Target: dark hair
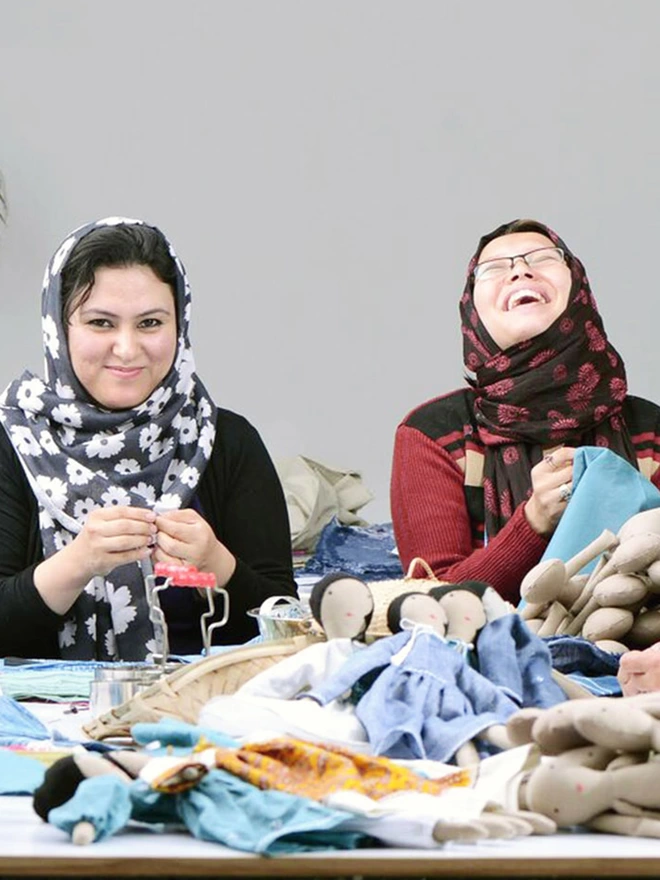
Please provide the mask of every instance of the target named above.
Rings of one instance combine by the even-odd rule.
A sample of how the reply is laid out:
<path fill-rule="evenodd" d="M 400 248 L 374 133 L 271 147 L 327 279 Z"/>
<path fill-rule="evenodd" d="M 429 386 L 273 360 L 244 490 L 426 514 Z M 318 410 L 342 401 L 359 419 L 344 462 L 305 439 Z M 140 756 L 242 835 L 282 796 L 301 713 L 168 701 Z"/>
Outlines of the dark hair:
<path fill-rule="evenodd" d="M 73 310 L 89 299 L 94 283 L 96 270 L 105 267 L 127 267 L 135 265 L 147 265 L 162 282 L 169 284 L 176 299 L 176 289 L 178 274 L 175 262 L 171 255 L 166 241 L 160 232 L 152 227 L 137 224 L 98 227 L 86 235 L 74 246 L 61 273 L 62 322 L 67 323 Z"/>
<path fill-rule="evenodd" d="M 551 238 L 548 228 L 543 224 L 538 221 L 526 218 L 522 218 L 503 224 L 492 232 L 482 237 L 479 244 L 475 257 L 477 260 L 484 248 L 492 241 L 503 236 L 523 232 L 535 232 L 541 234 L 547 238 Z"/>

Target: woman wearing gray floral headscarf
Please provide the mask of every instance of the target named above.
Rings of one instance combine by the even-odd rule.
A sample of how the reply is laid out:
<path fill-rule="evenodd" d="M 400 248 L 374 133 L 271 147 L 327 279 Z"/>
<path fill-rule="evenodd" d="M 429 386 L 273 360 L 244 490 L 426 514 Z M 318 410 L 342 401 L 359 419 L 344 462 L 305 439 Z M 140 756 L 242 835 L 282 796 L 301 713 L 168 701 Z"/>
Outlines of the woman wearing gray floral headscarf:
<path fill-rule="evenodd" d="M 287 513 L 278 477 L 255 429 L 237 414 L 216 408 L 195 372 L 189 340 L 190 291 L 183 266 L 162 233 L 139 221 L 111 217 L 77 229 L 62 244 L 48 265 L 43 288 L 42 312 L 46 381 L 28 372 L 9 385 L 1 399 L 0 464 L 0 655 L 141 660 L 156 648 L 146 605 L 143 572 L 153 562 L 187 563 L 214 574 L 230 595 L 230 621 L 221 631 L 223 643 L 240 643 L 255 633 L 245 612 L 271 594 L 294 594 Z M 194 590 L 171 589 L 162 594 L 173 651 L 187 654 L 200 649 L 199 616 L 206 606 Z"/>

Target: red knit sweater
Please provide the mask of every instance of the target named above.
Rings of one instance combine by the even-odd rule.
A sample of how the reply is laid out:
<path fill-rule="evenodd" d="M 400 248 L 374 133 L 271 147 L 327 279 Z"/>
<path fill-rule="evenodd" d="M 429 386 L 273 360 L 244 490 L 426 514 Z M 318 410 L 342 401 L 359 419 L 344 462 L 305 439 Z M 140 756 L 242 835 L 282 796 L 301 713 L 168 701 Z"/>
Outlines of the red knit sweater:
<path fill-rule="evenodd" d="M 519 505 L 506 525 L 484 545 L 483 461 L 484 447 L 478 436 L 470 389 L 463 389 L 425 403 L 411 412 L 397 428 L 391 482 L 391 509 L 395 535 L 404 571 L 415 556 L 425 559 L 439 578 L 451 582 L 473 579 L 489 583 L 506 599 L 517 605 L 521 579 L 540 560 L 548 541 L 531 530 L 524 513 L 524 503 Z M 640 469 L 660 489 L 660 407 L 640 398 L 628 397 L 624 405 L 624 415 L 636 452 Z"/>

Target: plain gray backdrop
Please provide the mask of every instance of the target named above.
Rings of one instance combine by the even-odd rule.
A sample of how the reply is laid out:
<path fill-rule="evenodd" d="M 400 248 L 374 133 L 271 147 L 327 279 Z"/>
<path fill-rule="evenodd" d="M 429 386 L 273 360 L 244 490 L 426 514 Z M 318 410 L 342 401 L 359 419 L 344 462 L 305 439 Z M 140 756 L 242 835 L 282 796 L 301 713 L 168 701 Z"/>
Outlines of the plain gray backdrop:
<path fill-rule="evenodd" d="M 458 304 L 468 260 L 480 235 L 509 218 L 532 216 L 555 227 L 585 264 L 611 340 L 625 358 L 631 392 L 658 400 L 659 190 L 660 1 L 583 0 L 471 2 L 400 0 L 0 0 L 0 160 L 10 203 L 9 224 L 0 236 L 0 387 L 28 367 L 42 374 L 39 308 L 41 279 L 47 259 L 72 227 L 110 213 L 141 217 L 163 228 L 188 268 L 193 290 L 193 335 L 198 372 L 219 404 L 243 413 L 258 427 L 274 458 L 305 453 L 326 463 L 359 470 L 376 497 L 362 512 L 371 521 L 390 519 L 388 491 L 393 434 L 398 422 L 412 406 L 463 383 Z"/>

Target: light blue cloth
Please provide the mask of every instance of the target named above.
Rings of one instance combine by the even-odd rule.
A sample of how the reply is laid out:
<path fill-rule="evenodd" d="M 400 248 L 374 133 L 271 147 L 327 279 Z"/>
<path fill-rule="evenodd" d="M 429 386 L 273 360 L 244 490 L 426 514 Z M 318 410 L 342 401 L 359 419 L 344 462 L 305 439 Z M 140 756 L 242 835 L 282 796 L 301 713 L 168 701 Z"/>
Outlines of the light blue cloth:
<path fill-rule="evenodd" d="M 321 685 L 303 694 L 323 705 L 341 696 L 356 685 L 363 676 L 376 673 L 378 677 L 356 705 L 356 716 L 362 723 L 375 754 L 396 758 L 427 758 L 447 762 L 460 747 L 492 725 L 503 723 L 521 707 L 512 697 L 471 667 L 465 658 L 435 633 L 417 627 L 379 640 L 348 658 L 338 671 Z M 406 648 L 405 656 L 395 656 Z"/>
<path fill-rule="evenodd" d="M 6 749 L 0 749 L 0 795 L 30 795 L 43 783 L 45 768 L 44 763 L 35 758 L 18 754 Z"/>
<path fill-rule="evenodd" d="M 627 519 L 639 512 L 660 506 L 660 491 L 644 476 L 620 456 L 606 448 L 584 446 L 576 449 L 573 467 L 573 485 L 572 496 L 546 549 L 542 559 L 556 558 L 566 561 L 583 549 L 606 528 L 616 533 Z M 594 560 L 582 570 L 586 572 L 591 570 L 598 560 Z"/>
<path fill-rule="evenodd" d="M 6 696 L 0 696 L 0 746 L 23 744 L 30 740 L 47 740 L 51 738 L 49 731 L 37 717 L 21 704 Z"/>
<path fill-rule="evenodd" d="M 478 633 L 476 643 L 477 668 L 482 675 L 508 693 L 523 707 L 547 708 L 565 700 L 566 696 L 561 688 L 552 678 L 552 658 L 548 645 L 530 629 L 518 614 L 508 614 L 489 622 Z"/>
<path fill-rule="evenodd" d="M 150 754 L 157 754 L 173 752 L 177 755 L 181 750 L 187 754 L 196 746 L 202 737 L 214 745 L 232 748 L 238 746 L 238 742 L 234 739 L 219 731 L 190 724 L 182 720 L 171 718 L 164 718 L 157 722 L 143 722 L 132 725 L 131 734 L 136 743 L 143 746 L 150 746 Z M 159 747 L 155 748 L 154 743 L 159 743 Z"/>

